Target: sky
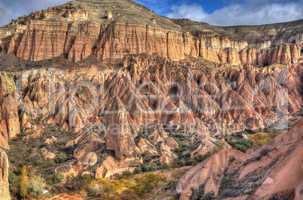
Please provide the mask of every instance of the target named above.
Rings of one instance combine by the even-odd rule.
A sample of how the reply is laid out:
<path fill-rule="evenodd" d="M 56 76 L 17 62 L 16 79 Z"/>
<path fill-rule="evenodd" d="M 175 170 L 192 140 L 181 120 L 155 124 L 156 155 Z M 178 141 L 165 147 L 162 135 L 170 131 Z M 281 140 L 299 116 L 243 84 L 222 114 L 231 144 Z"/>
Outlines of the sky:
<path fill-rule="evenodd" d="M 303 0 L 134 0 L 137 2 L 146 6 L 160 15 L 175 18 L 187 18 L 198 21 L 206 22 L 211 24 L 224 26 L 231 25 L 252 25 L 273 23 L 291 21 L 301 19 L 303 19 Z M 7 24 L 11 19 L 28 14 L 33 11 L 45 8 L 67 2 L 69 0 L 0 0 L 0 25 Z"/>

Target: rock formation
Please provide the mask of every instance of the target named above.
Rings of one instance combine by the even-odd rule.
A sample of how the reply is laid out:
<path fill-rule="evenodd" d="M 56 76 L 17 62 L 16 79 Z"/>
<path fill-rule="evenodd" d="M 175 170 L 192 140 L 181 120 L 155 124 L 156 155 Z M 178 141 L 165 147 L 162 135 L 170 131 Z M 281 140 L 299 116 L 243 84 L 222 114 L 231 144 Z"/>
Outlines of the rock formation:
<path fill-rule="evenodd" d="M 8 140 L 13 141 L 12 150 L 18 149 L 23 157 L 40 160 L 35 163 L 33 173 L 52 174 L 64 177 L 60 186 L 70 188 L 75 184 L 68 182 L 77 177 L 112 178 L 127 172 L 156 170 L 172 166 L 195 165 L 179 181 L 177 190 L 182 200 L 203 198 L 208 195 L 216 198 L 269 199 L 286 192 L 301 200 L 301 169 L 297 163 L 301 163 L 300 123 L 289 133 L 295 133 L 296 139 L 290 139 L 286 133 L 282 134 L 270 145 L 244 153 L 228 145 L 226 137 L 245 132 L 253 133 L 273 127 L 286 125 L 282 122 L 297 118 L 302 109 L 303 21 L 261 26 L 243 27 L 219 27 L 187 20 L 174 20 L 158 16 L 151 11 L 128 0 L 75 0 L 63 5 L 32 13 L 28 16 L 19 18 L 0 30 L 0 148 L 9 149 Z M 3 172 L 0 180 L 2 195 L 8 195 L 7 173 L 8 165 L 5 150 L 0 151 L 0 168 Z M 23 163 L 19 160 L 14 160 L 13 172 Z M 46 169 L 37 167 L 43 161 L 49 163 L 50 167 Z M 290 166 L 294 167 L 293 174 L 289 174 Z"/>
<path fill-rule="evenodd" d="M 8 39 L 4 39 L 2 48 L 7 50 L 7 53 L 13 54 L 22 59 L 37 61 L 63 56 L 77 62 L 85 59 L 92 55 L 98 57 L 100 60 L 113 62 L 128 54 L 138 54 L 142 53 L 155 54 L 174 60 L 180 60 L 190 57 L 200 57 L 207 60 L 218 63 L 227 63 L 233 65 L 246 64 L 250 64 L 262 66 L 276 63 L 285 64 L 296 63 L 300 56 L 300 49 L 302 41 L 298 35 L 296 40 L 292 39 L 292 35 L 279 41 L 280 38 L 273 38 L 257 43 L 245 38 L 238 39 L 233 35 L 229 33 L 232 30 L 218 31 L 219 27 L 207 27 L 210 32 L 203 32 L 203 25 L 200 25 L 199 30 L 194 30 L 195 26 L 190 24 L 186 28 L 193 31 L 185 32 L 182 28 L 182 21 L 167 22 L 167 19 L 157 17 L 158 21 L 156 25 L 153 23 L 155 14 L 145 9 L 146 16 L 141 17 L 142 22 L 135 21 L 131 16 L 141 12 L 142 8 L 136 5 L 131 8 L 134 10 L 117 14 L 118 16 L 125 15 L 124 19 L 119 17 L 115 21 L 111 21 L 107 16 L 108 10 L 104 10 L 108 3 L 103 1 L 98 2 L 96 6 L 92 6 L 88 1 L 76 1 L 68 4 L 44 11 L 35 13 L 31 16 L 11 24 L 12 33 Z M 116 4 L 120 6 L 125 6 L 130 3 L 126 1 L 115 0 L 110 4 Z M 97 10 L 105 16 L 105 21 L 91 20 L 96 19 Z M 79 2 L 82 7 L 77 10 L 77 6 Z M 21 27 L 20 23 L 26 23 L 26 26 Z M 284 34 L 287 35 L 287 29 Z M 270 42 L 275 40 L 279 42 Z M 292 25 L 287 28 L 291 29 Z M 264 38 L 260 37 L 259 40 Z"/>
<path fill-rule="evenodd" d="M 0 185 L 0 196 L 1 200 L 10 200 L 9 185 L 8 179 L 9 173 L 9 163 L 7 155 L 5 151 L 1 149 L 0 150 Z"/>
<path fill-rule="evenodd" d="M 277 137 L 272 144 L 266 146 L 256 151 L 245 154 L 232 150 L 225 149 L 216 154 L 205 161 L 194 167 L 185 174 L 180 180 L 176 189 L 180 194 L 180 200 L 205 198 L 208 194 L 214 198 L 225 199 L 268 199 L 283 198 L 283 195 L 293 196 L 293 199 L 301 199 L 302 195 L 299 191 L 301 190 L 302 178 L 302 169 L 300 166 L 302 163 L 302 121 L 300 121 L 297 126 Z"/>

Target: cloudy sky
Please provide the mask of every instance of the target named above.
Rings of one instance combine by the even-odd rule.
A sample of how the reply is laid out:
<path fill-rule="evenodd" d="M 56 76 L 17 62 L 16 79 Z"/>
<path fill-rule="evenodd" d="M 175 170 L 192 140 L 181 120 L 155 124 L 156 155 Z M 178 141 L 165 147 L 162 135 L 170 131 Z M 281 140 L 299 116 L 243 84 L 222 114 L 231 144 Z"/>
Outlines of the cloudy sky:
<path fill-rule="evenodd" d="M 135 0 L 138 2 L 148 7 L 161 15 L 176 18 L 188 18 L 199 21 L 207 22 L 211 24 L 222 25 L 260 24 L 290 21 L 299 19 L 303 19 L 303 0 L 193 0 Z M 32 11 L 37 10 L 69 1 L 67 0 L 0 0 L 0 25 L 3 25 L 7 23 L 13 18 L 27 14 Z"/>

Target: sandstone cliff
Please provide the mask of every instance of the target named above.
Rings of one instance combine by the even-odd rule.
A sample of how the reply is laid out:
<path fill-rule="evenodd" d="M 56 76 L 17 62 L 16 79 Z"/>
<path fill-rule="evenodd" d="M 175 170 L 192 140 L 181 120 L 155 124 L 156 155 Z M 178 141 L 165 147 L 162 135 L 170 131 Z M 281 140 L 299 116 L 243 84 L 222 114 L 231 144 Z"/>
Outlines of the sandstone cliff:
<path fill-rule="evenodd" d="M 245 153 L 240 143 L 241 152 L 230 147 L 227 137 L 232 137 L 236 133 L 249 133 L 253 135 L 260 130 L 264 131 L 272 127 L 286 126 L 282 122 L 299 117 L 302 107 L 302 69 L 303 25 L 301 21 L 281 24 L 247 27 L 218 27 L 187 20 L 174 20 L 158 16 L 151 11 L 128 0 L 76 0 L 63 5 L 34 13 L 16 20 L 0 30 L 0 149 L 0 172 L 0 196 L 9 199 L 7 175 L 8 167 L 7 155 L 4 150 L 8 150 L 11 141 L 10 159 L 14 163 L 10 171 L 17 174 L 20 167 L 33 161 L 33 174 L 52 181 L 58 177 L 48 177 L 53 174 L 62 178 L 61 182 L 50 187 L 69 189 L 75 185 L 76 177 L 111 178 L 125 173 L 163 169 L 169 166 L 173 167 L 194 166 L 180 179 L 177 189 L 181 199 L 201 198 L 205 195 L 221 198 L 262 198 L 269 199 L 286 192 L 300 199 L 300 179 L 287 177 L 290 166 L 294 166 L 294 173 L 301 176 L 301 168 L 295 162 L 301 163 L 300 124 L 289 132 L 298 134 L 295 141 L 286 134 L 281 135 L 273 143 L 254 152 Z M 280 183 L 284 180 L 289 180 L 288 185 Z"/>
<path fill-rule="evenodd" d="M 282 40 L 278 38 L 278 34 L 264 41 L 252 43 L 252 39 L 243 37 L 239 39 L 231 33 L 233 29 L 228 27 L 225 32 L 217 31 L 218 27 L 206 27 L 211 31 L 206 33 L 203 26 L 197 30 L 193 29 L 190 24 L 186 26 L 178 21 L 169 21 L 169 19 L 158 17 L 153 13 L 146 12 L 146 16 L 140 17 L 140 20 L 134 20 L 133 16 L 143 11 L 138 5 L 132 6 L 133 10 L 129 13 L 124 10 L 114 10 L 116 15 L 112 20 L 105 17 L 107 2 L 100 1 L 94 7 L 87 1 L 80 1 L 80 8 L 77 7 L 79 2 L 76 1 L 69 4 L 33 14 L 27 18 L 23 18 L 9 25 L 7 33 L 1 36 L 2 40 L 1 49 L 9 54 L 13 54 L 22 59 L 36 61 L 54 58 L 62 56 L 75 62 L 84 60 L 90 56 L 94 56 L 102 60 L 113 62 L 128 54 L 138 54 L 142 53 L 155 54 L 174 60 L 180 60 L 191 57 L 201 58 L 218 63 L 227 63 L 232 65 L 249 64 L 261 66 L 277 63 L 284 64 L 296 63 L 301 56 L 302 38 L 298 33 L 296 37 L 290 35 L 286 29 Z M 122 6 L 127 2 L 115 0 L 112 3 Z M 102 20 L 96 20 L 102 18 L 101 12 L 104 15 Z M 264 38 L 261 37 L 253 40 L 264 39 Z M 242 34 L 240 28 L 239 35 Z M 279 37 L 284 34 L 280 33 Z"/>

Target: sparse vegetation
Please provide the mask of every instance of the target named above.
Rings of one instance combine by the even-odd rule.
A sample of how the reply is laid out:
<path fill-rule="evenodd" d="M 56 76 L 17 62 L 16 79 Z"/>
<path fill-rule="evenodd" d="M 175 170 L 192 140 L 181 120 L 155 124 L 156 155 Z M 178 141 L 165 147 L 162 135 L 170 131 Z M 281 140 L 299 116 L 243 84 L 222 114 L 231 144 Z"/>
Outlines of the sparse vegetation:
<path fill-rule="evenodd" d="M 269 144 L 276 135 L 277 134 L 272 133 L 262 132 L 253 133 L 243 132 L 244 133 L 239 133 L 232 135 L 230 135 L 226 137 L 226 141 L 233 147 L 243 152 L 245 152 L 249 149 L 253 147 L 257 147 Z"/>
<path fill-rule="evenodd" d="M 149 172 L 159 170 L 164 168 L 164 166 L 163 166 L 159 163 L 152 162 L 150 163 L 145 163 L 139 166 L 135 169 L 135 173 Z"/>
<path fill-rule="evenodd" d="M 29 190 L 29 194 L 30 192 L 31 196 L 38 197 L 42 196 L 46 191 L 47 184 L 46 184 L 45 180 L 41 176 L 35 175 L 30 177 Z"/>
<path fill-rule="evenodd" d="M 249 139 L 256 145 L 260 146 L 265 145 L 271 142 L 273 137 L 274 137 L 274 135 L 270 133 L 265 133 L 259 132 L 261 133 L 256 133 L 249 136 Z"/>
<path fill-rule="evenodd" d="M 25 166 L 23 166 L 21 170 L 21 172 L 19 180 L 19 194 L 21 198 L 26 198 L 28 197 L 29 189 L 29 183 L 28 168 Z"/>
<path fill-rule="evenodd" d="M 245 152 L 252 147 L 253 147 L 253 142 L 248 139 L 245 139 L 241 134 L 237 134 L 235 135 L 227 136 L 226 140 L 230 145 L 236 149 L 241 150 L 239 151 Z"/>
<path fill-rule="evenodd" d="M 26 140 L 26 135 L 22 134 L 10 142 L 10 150 L 8 153 L 10 161 L 10 173 L 9 175 L 10 189 L 12 196 L 22 199 L 39 198 L 49 192 L 54 192 L 57 190 L 56 185 L 62 183 L 63 177 L 59 174 L 54 173 L 54 169 L 59 165 L 63 163 L 72 157 L 72 151 L 65 151 L 65 144 L 71 137 L 67 133 L 63 133 L 57 128 L 53 127 L 45 128 L 45 133 L 40 137 L 34 138 L 29 141 Z M 59 138 L 57 143 L 52 144 L 49 148 L 56 152 L 56 160 L 47 160 L 43 159 L 40 149 L 47 146 L 44 142 L 47 137 L 54 136 L 58 137 L 59 133 L 62 137 Z"/>
<path fill-rule="evenodd" d="M 122 178 L 120 179 L 110 180 L 106 179 L 92 180 L 88 182 L 83 186 L 87 192 L 89 196 L 93 197 L 97 197 L 101 199 L 108 200 L 125 199 L 123 200 L 133 199 L 131 200 L 142 199 L 150 195 L 152 191 L 158 188 L 164 187 L 167 183 L 166 178 L 162 176 L 151 173 L 146 173 L 148 174 L 137 175 L 133 177 Z"/>

